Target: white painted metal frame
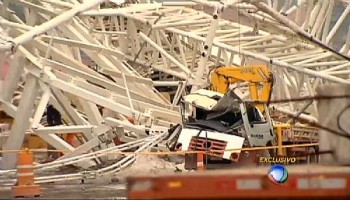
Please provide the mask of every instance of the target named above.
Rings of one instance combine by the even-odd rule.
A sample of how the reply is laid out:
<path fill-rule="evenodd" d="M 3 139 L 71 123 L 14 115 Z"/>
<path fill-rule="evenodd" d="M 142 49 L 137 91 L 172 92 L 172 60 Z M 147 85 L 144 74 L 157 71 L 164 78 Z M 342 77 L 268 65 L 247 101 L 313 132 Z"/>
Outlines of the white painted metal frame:
<path fill-rule="evenodd" d="M 115 144 L 111 141 L 115 134 L 109 134 L 117 126 L 127 127 L 125 132 L 133 131 L 135 126 L 142 127 L 136 135 L 145 135 L 146 127 L 152 127 L 158 123 L 166 127 L 180 122 L 181 118 L 178 112 L 178 108 L 170 105 L 160 94 L 154 92 L 151 80 L 142 78 L 131 69 L 129 65 L 123 63 L 123 53 L 102 45 L 95 38 L 90 36 L 86 27 L 82 26 L 79 19 L 73 20 L 68 26 L 58 26 L 62 23 L 72 19 L 74 15 L 97 5 L 103 1 L 97 1 L 87 4 L 83 4 L 56 17 L 54 16 L 56 12 L 44 11 L 40 8 L 35 15 L 45 20 L 53 16 L 53 19 L 34 28 L 31 24 L 21 25 L 4 18 L 0 19 L 3 26 L 10 26 L 16 38 L 3 45 L 1 49 L 16 51 L 15 58 L 12 59 L 11 72 L 5 81 L 5 86 L 2 98 L 2 108 L 15 118 L 15 125 L 3 150 L 19 149 L 22 144 L 24 133 L 27 129 L 23 124 L 31 122 L 31 132 L 37 134 L 56 148 L 67 151 L 61 159 L 69 158 L 94 150 L 102 149 Z M 68 122 L 70 126 L 43 128 L 40 122 L 46 106 L 50 102 L 57 108 Z M 25 89 L 22 95 L 26 95 L 26 98 L 22 98 L 18 109 L 9 104 L 23 70 L 27 72 L 25 83 Z M 76 133 L 83 132 L 82 145 L 74 148 L 55 134 Z M 96 105 L 100 105 L 108 109 L 118 117 L 113 119 L 117 123 L 105 125 L 105 121 Z M 3 157 L 3 169 L 15 167 L 15 154 L 5 153 Z M 99 67 L 98 71 L 93 70 L 81 62 L 81 51 L 89 56 Z M 28 121 L 32 113 L 30 108 L 36 96 L 35 90 L 42 91 L 40 101 L 36 103 L 36 108 L 32 120 Z M 134 117 L 139 125 L 133 125 L 120 115 Z M 79 166 L 86 168 L 96 164 L 92 162 L 78 162 Z M 41 6 L 33 6 L 21 1 L 15 2 L 29 7 L 25 9 L 35 9 Z M 45 36 L 41 38 L 40 34 L 50 30 L 51 37 Z M 111 76 L 113 81 L 100 74 L 99 71 Z M 95 157 L 90 161 L 102 161 Z M 26 58 L 29 62 L 25 64 L 22 58 Z M 162 126 L 156 129 L 162 130 Z M 37 83 L 34 87 L 32 83 Z M 26 16 L 28 18 L 35 16 Z"/>
<path fill-rule="evenodd" d="M 141 145 L 152 145 L 161 140 L 166 129 L 173 125 L 181 122 L 181 115 L 177 105 L 182 95 L 186 93 L 186 86 L 193 86 L 192 91 L 208 86 L 208 75 L 213 67 L 248 64 L 267 64 L 275 74 L 276 82 L 274 86 L 273 99 L 285 99 L 313 95 L 319 85 L 333 83 L 349 84 L 350 33 L 345 21 L 349 19 L 349 2 L 342 0 L 344 9 L 335 26 L 330 25 L 337 5 L 336 0 L 317 1 L 315 5 L 310 1 L 300 0 L 295 4 L 289 0 L 282 6 L 279 0 L 257 1 L 250 0 L 217 2 L 200 0 L 188 2 L 142 3 L 115 8 L 98 8 L 104 0 L 94 0 L 81 2 L 73 0 L 65 2 L 55 0 L 46 0 L 36 4 L 26 0 L 5 0 L 1 3 L 0 34 L 0 56 L 1 66 L 5 60 L 11 62 L 11 70 L 4 83 L 0 98 L 2 109 L 15 118 L 15 124 L 4 149 L 20 148 L 26 131 L 36 134 L 56 148 L 66 151 L 65 155 L 52 166 L 56 167 L 73 163 L 85 168 L 104 161 L 104 150 L 115 150 L 125 148 L 109 143 L 116 134 L 127 143 Z M 307 109 L 312 115 L 301 115 L 308 120 L 316 120 L 317 114 L 316 102 L 276 104 L 277 109 L 286 113 L 300 114 L 299 110 Z M 41 119 L 47 103 L 53 104 L 61 113 L 67 124 L 61 127 L 43 127 Z M 71 146 L 56 134 L 80 131 L 84 135 L 78 147 Z M 117 164 L 123 166 L 132 162 L 132 155 L 102 171 L 107 174 L 118 171 Z M 18 86 L 24 82 L 24 90 L 18 107 L 12 104 L 12 98 Z M 224 19 L 225 12 L 233 12 L 249 22 L 245 24 Z M 4 168 L 9 169 L 14 167 L 15 155 L 6 153 L 3 158 Z M 9 10 L 8 6 L 10 2 L 24 9 L 24 20 Z M 170 93 L 175 96 L 173 101 L 169 102 L 153 87 L 170 89 Z M 207 14 L 193 6 L 212 6 L 215 10 Z M 82 174 L 74 174 L 67 177 L 50 177 L 59 180 L 81 178 Z M 160 130 L 159 137 L 149 136 L 145 133 L 155 129 Z M 343 41 L 334 41 L 345 26 L 346 27 Z M 134 117 L 136 124 L 130 123 L 126 117 Z M 334 51 L 336 44 L 341 44 L 338 52 Z M 99 107 L 104 107 L 104 113 L 99 113 Z M 73 159 L 66 163 L 61 162 L 68 159 Z M 117 159 L 113 155 L 110 159 Z"/>

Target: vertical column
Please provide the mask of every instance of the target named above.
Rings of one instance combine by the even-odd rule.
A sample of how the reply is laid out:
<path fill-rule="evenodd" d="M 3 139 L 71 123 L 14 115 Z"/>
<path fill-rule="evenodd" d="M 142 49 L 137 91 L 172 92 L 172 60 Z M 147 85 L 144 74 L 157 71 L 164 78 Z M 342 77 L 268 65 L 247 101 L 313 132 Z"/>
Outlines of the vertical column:
<path fill-rule="evenodd" d="M 207 62 L 209 57 L 211 53 L 212 44 L 215 37 L 216 31 L 218 29 L 219 23 L 220 18 L 223 7 L 216 7 L 213 14 L 213 19 L 212 19 L 208 34 L 207 33 L 206 39 L 199 63 L 199 65 L 197 69 L 195 77 L 195 83 L 197 84 L 192 87 L 191 92 L 193 92 L 199 89 L 200 89 L 202 81 L 206 67 Z"/>
<path fill-rule="evenodd" d="M 24 68 L 25 62 L 26 59 L 20 54 L 22 53 L 16 52 L 12 60 L 12 64 L 10 65 L 10 69 L 9 73 L 6 78 L 4 82 L 3 91 L 1 92 L 2 100 L 9 103 L 13 95 L 16 90 L 18 82 L 19 82 Z"/>
<path fill-rule="evenodd" d="M 38 93 L 39 84 L 34 76 L 28 73 L 27 77 L 22 95 L 15 117 L 14 123 L 12 127 L 11 133 L 6 142 L 4 146 L 3 150 L 13 150 L 20 149 L 22 145 L 24 140 L 25 132 L 29 127 L 30 124 L 29 119 L 31 116 L 36 97 Z M 1 169 L 12 169 L 16 167 L 17 154 L 13 153 L 4 153 L 3 155 Z"/>
<path fill-rule="evenodd" d="M 318 123 L 324 127 L 327 127 L 328 130 L 323 129 L 319 129 L 318 133 L 319 137 L 319 151 L 322 152 L 333 151 L 332 154 L 325 154 L 321 155 L 320 159 L 320 163 L 326 165 L 339 165 L 348 165 L 350 162 L 350 139 L 349 141 L 350 135 L 349 131 L 350 129 L 350 125 L 349 121 L 350 115 L 350 100 L 346 98 L 335 98 L 333 99 L 325 99 L 317 100 L 317 105 L 319 114 Z M 341 96 L 350 95 L 350 87 L 346 85 L 335 84 L 333 85 L 327 85 L 323 86 L 318 89 L 318 95 Z"/>

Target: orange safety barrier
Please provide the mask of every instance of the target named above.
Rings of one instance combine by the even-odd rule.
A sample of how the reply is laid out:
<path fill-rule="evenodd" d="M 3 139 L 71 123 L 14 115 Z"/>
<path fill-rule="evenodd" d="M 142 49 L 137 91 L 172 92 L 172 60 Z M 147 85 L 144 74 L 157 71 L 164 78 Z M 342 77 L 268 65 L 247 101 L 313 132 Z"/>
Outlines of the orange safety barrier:
<path fill-rule="evenodd" d="M 36 197 L 41 195 L 41 189 L 39 185 L 35 185 L 34 180 L 34 169 L 33 165 L 34 159 L 33 152 L 28 150 L 25 150 L 18 153 L 17 170 L 17 182 L 15 186 L 13 186 L 11 191 L 13 197 Z"/>
<path fill-rule="evenodd" d="M 75 134 L 73 133 L 74 134 L 71 133 L 69 134 L 67 134 L 66 138 L 66 142 L 71 145 L 74 146 L 74 144 Z"/>

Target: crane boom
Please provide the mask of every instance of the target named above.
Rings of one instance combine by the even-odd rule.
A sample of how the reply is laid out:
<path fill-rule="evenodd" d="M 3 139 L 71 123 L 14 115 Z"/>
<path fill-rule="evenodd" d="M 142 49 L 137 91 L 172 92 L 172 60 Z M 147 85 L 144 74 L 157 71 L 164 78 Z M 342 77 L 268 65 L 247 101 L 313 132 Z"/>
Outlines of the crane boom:
<path fill-rule="evenodd" d="M 229 89 L 230 84 L 237 83 L 248 82 L 249 89 L 250 93 L 250 97 L 252 101 L 262 101 L 269 102 L 271 95 L 274 80 L 273 75 L 270 71 L 267 66 L 261 65 L 254 65 L 252 66 L 245 66 L 237 67 L 233 66 L 227 67 L 221 67 L 214 70 L 211 75 L 211 90 L 221 93 L 226 93 Z M 256 106 L 262 113 L 265 108 L 263 104 L 257 102 Z"/>

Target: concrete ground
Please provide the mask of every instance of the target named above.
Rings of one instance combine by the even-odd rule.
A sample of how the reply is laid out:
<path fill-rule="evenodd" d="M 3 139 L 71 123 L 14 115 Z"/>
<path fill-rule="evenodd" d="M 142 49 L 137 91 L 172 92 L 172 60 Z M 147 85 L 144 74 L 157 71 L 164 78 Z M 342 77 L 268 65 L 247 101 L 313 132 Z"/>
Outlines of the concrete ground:
<path fill-rule="evenodd" d="M 175 169 L 175 164 L 164 159 L 154 156 L 139 156 L 133 164 L 113 176 L 101 177 L 97 179 L 86 179 L 84 184 L 81 184 L 81 181 L 77 180 L 51 183 L 42 183 L 41 185 L 43 197 L 35 199 L 111 199 L 126 199 L 126 178 L 130 176 L 139 175 L 151 175 L 149 174 L 157 175 L 174 173 Z M 0 200 L 5 199 L 11 199 L 11 187 L 16 181 L 14 176 L 10 177 L 0 176 Z M 46 171 L 36 175 L 36 178 L 50 175 L 67 174 L 75 173 L 80 170 L 69 166 Z M 37 156 L 36 161 L 40 160 Z M 172 158 L 173 161 L 176 158 Z"/>
<path fill-rule="evenodd" d="M 42 188 L 42 196 L 34 199 L 126 199 L 126 189 L 125 185 L 121 184 L 112 184 L 114 183 L 106 185 L 94 184 L 75 185 L 61 184 L 46 184 L 40 188 Z M 5 199 L 12 199 L 11 192 L 11 187 L 0 187 L 0 200 Z"/>

